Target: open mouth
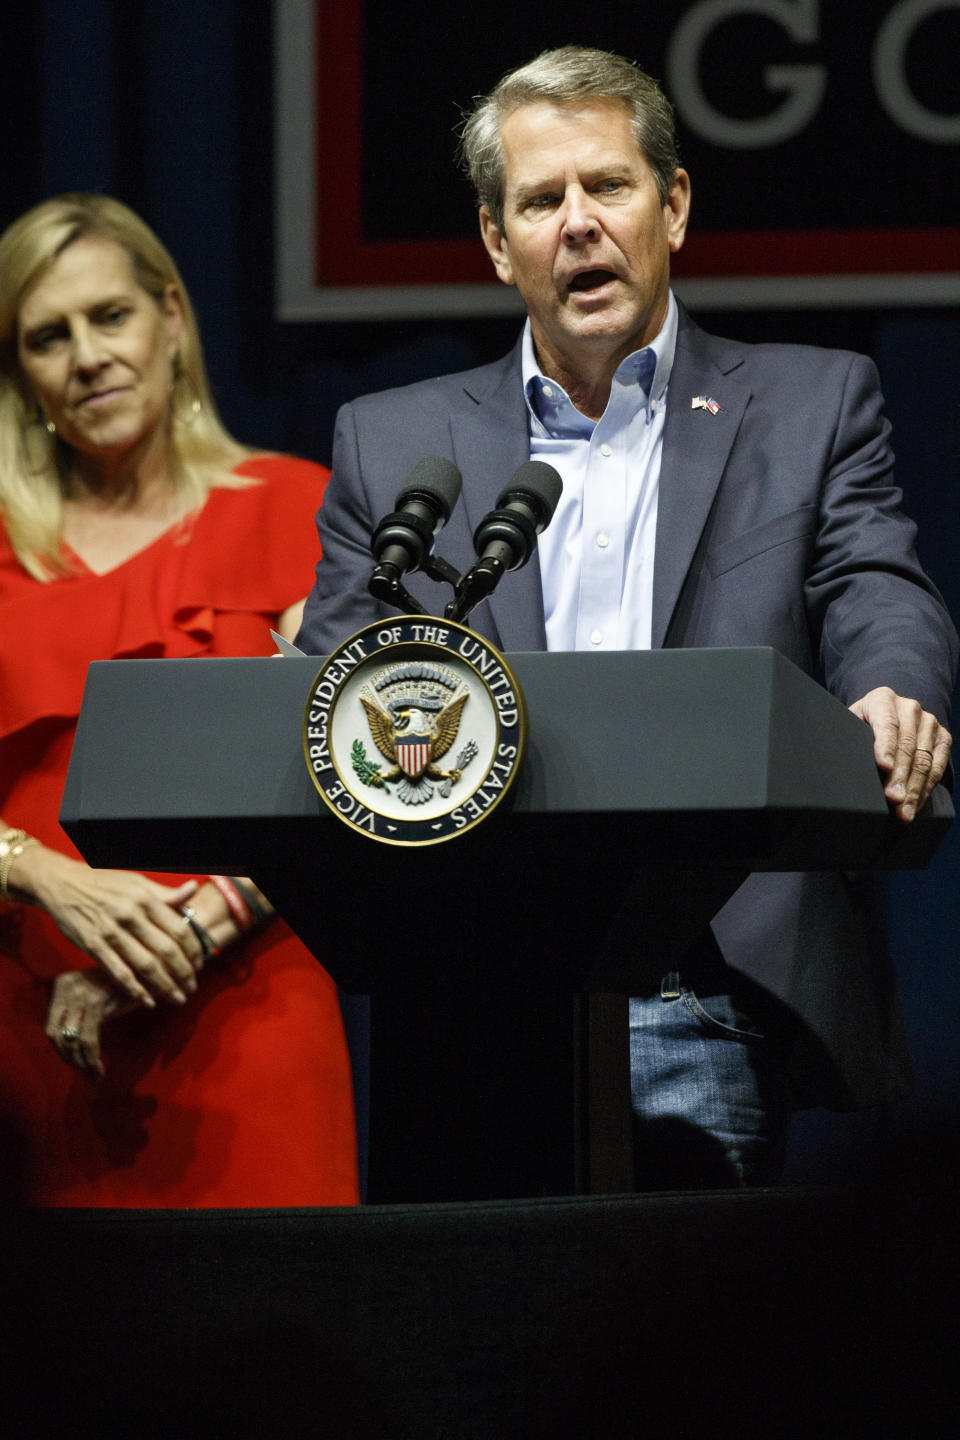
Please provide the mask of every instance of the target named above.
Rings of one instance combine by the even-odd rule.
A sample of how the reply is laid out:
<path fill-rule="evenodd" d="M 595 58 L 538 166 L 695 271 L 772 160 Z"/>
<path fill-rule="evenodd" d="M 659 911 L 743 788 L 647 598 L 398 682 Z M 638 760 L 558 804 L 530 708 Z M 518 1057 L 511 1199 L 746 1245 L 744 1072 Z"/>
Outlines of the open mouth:
<path fill-rule="evenodd" d="M 611 270 L 598 268 L 585 271 L 575 276 L 570 282 L 569 287 L 570 291 L 587 292 L 598 289 L 607 283 L 617 278 Z"/>

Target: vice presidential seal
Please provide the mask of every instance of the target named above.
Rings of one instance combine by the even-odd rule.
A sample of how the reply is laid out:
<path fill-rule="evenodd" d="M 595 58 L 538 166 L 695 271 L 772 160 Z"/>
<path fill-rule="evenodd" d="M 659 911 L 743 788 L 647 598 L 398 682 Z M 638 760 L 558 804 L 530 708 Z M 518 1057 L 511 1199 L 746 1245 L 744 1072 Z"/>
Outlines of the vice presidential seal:
<path fill-rule="evenodd" d="M 458 623 L 421 616 L 403 616 L 368 626 L 347 640 L 326 662 L 314 682 L 304 715 L 303 744 L 305 758 L 315 785 L 329 808 L 352 829 L 388 844 L 423 845 L 450 839 L 485 819 L 505 798 L 517 772 L 526 742 L 526 718 L 520 688 L 504 657 L 490 644 Z"/>

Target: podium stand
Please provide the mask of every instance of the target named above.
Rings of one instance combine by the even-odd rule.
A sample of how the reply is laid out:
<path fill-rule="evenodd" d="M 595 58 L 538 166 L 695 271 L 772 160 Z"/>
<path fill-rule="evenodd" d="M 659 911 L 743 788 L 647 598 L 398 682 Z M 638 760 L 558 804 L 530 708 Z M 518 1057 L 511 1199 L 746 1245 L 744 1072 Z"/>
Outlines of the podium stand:
<path fill-rule="evenodd" d="M 953 817 L 949 798 L 939 791 L 910 828 L 891 821 L 873 762 L 870 731 L 838 702 L 772 649 L 512 655 L 529 714 L 529 749 L 507 813 L 437 847 L 393 848 L 354 834 L 329 813 L 313 786 L 300 748 L 303 715 L 319 658 L 97 662 L 90 667 L 60 820 L 89 863 L 140 869 L 250 874 L 345 991 L 373 995 L 371 1199 L 459 1199 L 626 1188 L 605 1163 L 624 1137 L 598 1130 L 610 1109 L 603 1086 L 622 1090 L 624 1057 L 608 1036 L 583 1074 L 581 1031 L 607 1009 L 618 1028 L 627 1002 L 570 1004 L 570 995 L 639 993 L 654 986 L 751 870 L 918 868 L 928 861 Z"/>

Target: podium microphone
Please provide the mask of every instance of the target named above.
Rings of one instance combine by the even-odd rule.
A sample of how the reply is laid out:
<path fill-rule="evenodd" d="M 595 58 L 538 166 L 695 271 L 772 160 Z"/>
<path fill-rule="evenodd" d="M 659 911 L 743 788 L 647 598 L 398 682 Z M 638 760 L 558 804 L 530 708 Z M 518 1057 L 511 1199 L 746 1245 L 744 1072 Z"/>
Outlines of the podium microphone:
<path fill-rule="evenodd" d="M 446 618 L 459 621 L 494 590 L 505 572 L 521 568 L 530 558 L 536 546 L 537 536 L 550 524 L 562 491 L 562 479 L 553 467 L 541 461 L 529 461 L 521 465 L 497 499 L 496 508 L 483 519 L 474 534 L 474 544 L 478 559 L 457 585 L 454 599 L 447 608 Z"/>
<path fill-rule="evenodd" d="M 427 567 L 435 538 L 446 523 L 459 497 L 462 482 L 459 470 L 451 461 L 440 457 L 431 457 L 418 462 L 395 499 L 395 511 L 382 518 L 372 534 L 371 546 L 375 567 L 368 585 L 371 594 L 389 603 L 401 603 L 408 598 L 400 583 L 402 574 Z"/>

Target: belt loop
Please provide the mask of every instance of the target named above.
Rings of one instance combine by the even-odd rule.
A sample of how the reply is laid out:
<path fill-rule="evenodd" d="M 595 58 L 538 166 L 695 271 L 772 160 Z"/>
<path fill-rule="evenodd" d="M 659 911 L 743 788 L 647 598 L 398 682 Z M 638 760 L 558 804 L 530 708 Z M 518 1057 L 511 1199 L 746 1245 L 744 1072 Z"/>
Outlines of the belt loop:
<path fill-rule="evenodd" d="M 680 995 L 680 977 L 679 972 L 670 972 L 663 978 L 660 989 L 661 999 L 665 1001 L 679 999 Z"/>

